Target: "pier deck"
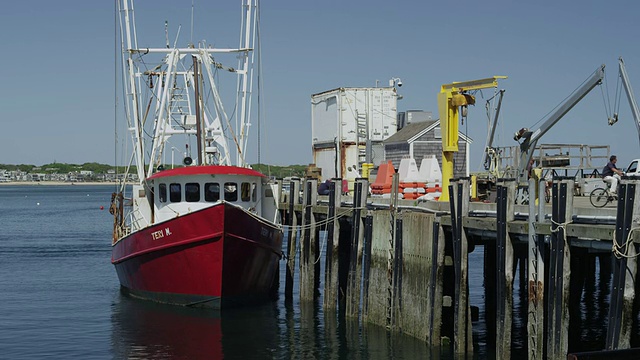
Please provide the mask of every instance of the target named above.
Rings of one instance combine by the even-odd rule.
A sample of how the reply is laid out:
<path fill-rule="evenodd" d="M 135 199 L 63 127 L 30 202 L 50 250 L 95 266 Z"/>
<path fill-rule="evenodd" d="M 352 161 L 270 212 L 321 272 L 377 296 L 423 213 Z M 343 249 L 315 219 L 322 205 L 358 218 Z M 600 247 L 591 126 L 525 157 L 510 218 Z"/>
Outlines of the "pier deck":
<path fill-rule="evenodd" d="M 450 346 L 456 354 L 472 354 L 472 306 L 468 299 L 468 254 L 480 246 L 484 251 L 484 280 L 487 329 L 495 347 L 497 358 L 510 358 L 513 311 L 514 277 L 518 268 L 521 285 L 528 294 L 527 349 L 530 358 L 562 359 L 579 347 L 580 322 L 576 320 L 580 306 L 568 306 L 581 302 L 586 278 L 595 271 L 595 261 L 599 262 L 600 277 L 609 277 L 611 282 L 606 344 L 600 350 L 614 351 L 640 345 L 631 341 L 639 337 L 637 324 L 638 306 L 635 295 L 636 256 L 640 233 L 634 231 L 638 226 L 640 212 L 636 196 L 639 180 L 622 179 L 619 201 L 599 209 L 592 207 L 587 197 L 574 197 L 574 179 L 557 177 L 553 183 L 551 203 L 545 204 L 515 205 L 516 183 L 508 178 L 498 182 L 496 203 L 472 202 L 469 196 L 469 179 L 459 179 L 451 183 L 450 202 L 422 202 L 366 197 L 367 179 L 357 179 L 353 196 L 342 195 L 332 190 L 341 188 L 339 179 L 333 179 L 330 196 L 317 196 L 317 180 L 292 180 L 291 192 L 302 196 L 284 197 L 280 205 L 283 222 L 295 231 L 288 231 L 287 289 L 291 288 L 296 268 L 296 253 L 300 254 L 299 273 L 302 299 L 311 301 L 323 291 L 325 311 L 345 310 L 348 316 L 420 338 L 433 347 Z M 319 275 L 320 231 L 326 231 L 325 274 Z M 318 289 L 319 276 L 324 276 L 325 289 Z M 539 185 L 531 181 L 530 194 Z"/>

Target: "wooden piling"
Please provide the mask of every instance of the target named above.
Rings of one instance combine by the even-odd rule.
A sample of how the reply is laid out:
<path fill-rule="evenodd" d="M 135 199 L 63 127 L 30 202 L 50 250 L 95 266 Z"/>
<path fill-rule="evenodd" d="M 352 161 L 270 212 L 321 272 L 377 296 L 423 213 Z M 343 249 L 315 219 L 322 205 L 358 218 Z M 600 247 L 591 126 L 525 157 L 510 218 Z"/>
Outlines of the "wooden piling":
<path fill-rule="evenodd" d="M 373 220 L 372 211 L 368 210 L 364 223 L 364 244 L 362 265 L 363 269 L 362 312 L 364 314 L 368 312 L 369 283 L 371 268 L 371 254 L 372 248 L 373 226 Z M 365 323 L 363 314 L 361 318 L 363 324 Z"/>
<path fill-rule="evenodd" d="M 485 308 L 485 315 L 487 338 L 487 343 L 490 348 L 496 348 L 497 338 L 496 329 L 497 315 L 497 281 L 498 277 L 496 269 L 498 265 L 497 260 L 497 241 L 486 242 L 484 246 L 484 252 L 483 261 L 484 263 L 483 270 Z"/>
<path fill-rule="evenodd" d="M 392 278 L 391 305 L 391 328 L 395 331 L 402 332 L 402 321 L 401 317 L 402 313 L 402 291 L 403 269 L 404 265 L 403 258 L 403 215 L 400 211 L 396 216 L 395 227 L 395 234 L 393 251 Z"/>
<path fill-rule="evenodd" d="M 631 180 L 623 179 L 620 185 L 615 236 L 613 246 L 613 253 L 615 257 L 613 265 L 613 278 L 611 288 L 611 296 L 606 344 L 606 350 L 630 349 L 633 322 L 635 317 L 633 305 L 635 298 L 635 281 L 637 270 L 637 253 L 636 244 L 632 242 L 632 232 L 640 227 L 638 219 L 640 212 L 640 201 L 636 201 L 640 187 L 637 180 Z"/>
<path fill-rule="evenodd" d="M 395 322 L 393 307 L 394 291 L 394 269 L 396 226 L 396 221 L 398 217 L 397 198 L 399 186 L 398 173 L 393 174 L 390 205 L 388 210 L 379 210 L 372 212 L 372 227 L 370 261 L 368 276 L 368 290 L 367 303 L 363 307 L 363 321 L 379 325 L 388 329 L 392 329 Z"/>
<path fill-rule="evenodd" d="M 552 190 L 552 233 L 549 252 L 550 256 L 549 285 L 547 307 L 547 337 L 546 341 L 547 347 L 547 359 L 565 359 L 568 352 L 569 303 L 571 270 L 570 265 L 570 245 L 567 239 L 566 227 L 572 220 L 574 184 L 574 177 L 559 177 L 554 179 Z"/>
<path fill-rule="evenodd" d="M 382 327 L 389 328 L 388 313 L 390 309 L 391 289 L 390 280 L 392 273 L 388 266 L 389 262 L 389 258 L 391 230 L 391 211 L 387 210 L 377 210 L 372 213 L 372 225 L 371 248 L 369 260 L 368 289 L 368 295 L 366 300 L 366 304 L 363 304 L 363 321 L 371 324 L 375 324 Z"/>
<path fill-rule="evenodd" d="M 544 236 L 536 234 L 535 227 L 535 222 L 544 222 L 544 201 L 540 200 L 538 204 L 538 212 L 536 217 L 535 194 L 535 190 L 538 186 L 538 194 L 544 194 L 544 189 L 546 185 L 546 180 L 540 181 L 530 178 L 529 183 L 529 216 L 528 220 L 529 224 L 528 235 L 528 319 L 527 323 L 528 341 L 528 359 L 541 359 L 544 351 L 544 262 L 543 258 L 544 248 Z"/>
<path fill-rule="evenodd" d="M 340 223 L 337 217 L 338 213 L 337 210 L 341 204 L 341 197 L 342 179 L 332 179 L 329 190 L 329 203 L 327 217 L 327 229 L 325 263 L 325 270 L 324 293 L 323 306 L 325 310 L 337 310 L 338 287 L 338 283 L 339 243 L 338 239 L 340 232 Z"/>
<path fill-rule="evenodd" d="M 309 301 L 314 300 L 316 279 L 315 267 L 315 263 L 317 259 L 316 236 L 316 225 L 315 216 L 312 211 L 312 207 L 317 203 L 317 179 L 306 179 L 303 194 L 303 208 L 300 244 L 300 299 L 303 301 Z"/>
<path fill-rule="evenodd" d="M 511 357 L 511 333 L 513 313 L 513 267 L 514 255 L 513 244 L 507 228 L 507 224 L 514 219 L 514 211 L 516 183 L 514 179 L 499 179 L 499 183 L 497 191 L 497 209 L 496 214 L 497 218 L 496 239 L 496 315 L 496 358 L 501 359 L 507 359 Z"/>
<path fill-rule="evenodd" d="M 300 178 L 292 178 L 290 182 L 290 186 L 288 199 L 289 203 L 288 218 L 287 224 L 289 228 L 287 244 L 287 263 L 285 289 L 285 300 L 292 300 L 293 296 L 293 288 L 295 268 L 295 261 L 297 249 L 296 242 L 297 244 L 297 228 L 298 221 L 294 206 L 300 203 L 300 199 L 298 195 L 300 190 Z"/>
<path fill-rule="evenodd" d="M 394 307 L 396 298 L 395 291 L 396 288 L 394 271 L 397 263 L 396 255 L 397 227 L 399 215 L 398 205 L 399 187 L 399 174 L 395 172 L 392 176 L 392 186 L 390 206 L 390 219 L 389 217 L 390 226 L 389 231 L 390 235 L 389 240 L 387 270 L 388 268 L 388 278 L 389 284 L 387 302 L 387 321 L 386 326 L 391 329 L 393 329 L 396 323 Z"/>
<path fill-rule="evenodd" d="M 347 292 L 350 267 L 350 258 L 352 243 L 352 226 L 351 219 L 341 219 L 340 230 L 338 238 L 339 245 L 338 254 L 338 305 L 341 314 L 346 312 Z"/>
<path fill-rule="evenodd" d="M 358 318 L 360 310 L 360 295 L 362 276 L 362 262 L 364 229 L 361 216 L 363 209 L 366 209 L 366 203 L 368 191 L 368 180 L 365 178 L 359 178 L 355 180 L 354 189 L 354 194 L 352 220 L 351 245 L 347 289 L 346 316 L 351 317 Z"/>
<path fill-rule="evenodd" d="M 535 201 L 530 199 L 528 224 L 514 219 L 515 211 L 522 212 L 522 208 L 515 209 L 515 180 L 499 179 L 497 204 L 468 204 L 468 184 L 464 179 L 453 182 L 450 192 L 450 215 L 433 215 L 433 207 L 418 212 L 408 207 L 399 207 L 393 195 L 389 208 L 381 209 L 377 203 L 363 214 L 361 210 L 366 204 L 365 187 L 356 181 L 356 194 L 352 209 L 341 208 L 350 215 L 339 222 L 341 180 L 333 182 L 328 208 L 311 198 L 317 191 L 309 181 L 304 183 L 304 204 L 299 204 L 299 183 L 291 186 L 290 202 L 279 208 L 291 230 L 288 232 L 287 293 L 290 299 L 295 258 L 299 254 L 301 304 L 309 304 L 316 287 L 314 241 L 319 227 L 313 228 L 317 216 L 327 219 L 327 245 L 324 288 L 325 321 L 337 318 L 335 310 L 339 298 L 341 312 L 355 319 L 362 313 L 362 322 L 371 323 L 421 339 L 434 348 L 441 345 L 441 336 L 452 337 L 456 355 L 469 356 L 473 351 L 468 286 L 467 254 L 470 246 L 485 245 L 485 300 L 488 347 L 496 350 L 496 358 L 511 358 L 512 324 L 514 317 L 527 318 L 528 354 L 529 359 L 558 359 L 566 357 L 568 348 L 578 348 L 580 324 L 570 306 L 579 304 L 584 282 L 584 293 L 599 302 L 597 309 L 609 309 L 608 318 L 595 310 L 597 318 L 584 322 L 608 324 L 607 350 L 627 349 L 637 337 L 637 328 L 633 324 L 638 310 L 634 309 L 637 246 L 631 242 L 639 219 L 635 180 L 623 180 L 615 232 L 608 220 L 611 210 L 606 209 L 594 214 L 595 219 L 583 220 L 584 212 L 573 213 L 573 178 L 555 178 L 554 185 L 551 221 L 545 219 L 545 204 L 541 201 L 536 210 Z M 515 256 L 519 254 L 519 269 L 527 268 L 527 278 L 520 284 L 528 289 L 528 300 L 520 292 L 521 302 L 527 302 L 526 314 L 513 314 Z M 610 290 L 609 254 L 600 252 L 606 246 L 595 239 L 609 240 L 606 236 L 612 236 L 620 259 L 616 259 Z M 596 252 L 601 260 L 600 291 L 595 295 L 586 287 L 595 285 L 587 273 L 596 267 L 591 259 Z M 527 236 L 527 251 L 521 242 L 514 249 L 510 234 L 522 239 Z M 346 331 L 357 336 L 361 322 L 350 322 Z M 534 194 L 535 185 L 543 194 L 545 184 L 531 181 L 529 194 Z M 481 241 L 467 244 L 467 231 Z M 447 279 L 443 281 L 446 242 Z M 496 219 L 482 215 L 495 209 Z M 572 235 L 573 249 L 566 237 Z M 597 307 L 584 301 L 587 309 Z M 451 241 L 447 238 L 451 221 Z M 441 221 L 448 230 L 443 233 Z M 578 224 L 570 224 L 572 219 L 577 219 Z M 443 323 L 443 302 L 446 316 Z M 611 304 L 607 304 L 611 289 Z M 469 215 L 469 205 L 474 212 Z M 494 230 L 496 241 L 492 240 Z"/>
<path fill-rule="evenodd" d="M 472 328 L 470 312 L 468 285 L 468 243 L 466 234 L 463 228 L 463 217 L 468 216 L 469 208 L 469 178 L 461 178 L 455 184 L 449 186 L 451 215 L 452 221 L 452 235 L 454 255 L 455 281 L 454 312 L 454 352 L 458 354 L 473 354 L 473 349 Z"/>
<path fill-rule="evenodd" d="M 444 231 L 437 218 L 432 224 L 433 230 L 431 241 L 432 241 L 431 258 L 429 264 L 431 268 L 429 289 L 428 306 L 429 311 L 428 321 L 429 331 L 427 335 L 427 343 L 434 348 L 439 348 L 441 339 L 442 308 L 443 302 L 443 278 L 444 268 L 445 248 Z"/>
<path fill-rule="evenodd" d="M 396 258 L 399 265 L 393 270 L 396 278 L 398 295 L 394 309 L 397 314 L 398 323 L 396 328 L 405 334 L 410 335 L 431 344 L 439 345 L 441 301 L 436 305 L 435 297 L 438 291 L 441 297 L 442 288 L 436 284 L 439 271 L 441 279 L 441 270 L 438 266 L 439 257 L 444 258 L 438 254 L 439 224 L 434 228 L 435 215 L 416 212 L 404 212 L 398 227 L 401 228 L 401 234 L 396 238 L 400 255 Z M 436 312 L 436 307 L 440 311 Z"/>

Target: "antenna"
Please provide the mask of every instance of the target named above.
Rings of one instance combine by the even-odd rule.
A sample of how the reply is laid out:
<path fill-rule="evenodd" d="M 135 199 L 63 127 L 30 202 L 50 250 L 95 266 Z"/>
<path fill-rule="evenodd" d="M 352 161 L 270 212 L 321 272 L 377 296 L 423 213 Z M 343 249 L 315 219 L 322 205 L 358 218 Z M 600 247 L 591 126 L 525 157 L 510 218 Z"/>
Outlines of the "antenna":
<path fill-rule="evenodd" d="M 166 44 L 166 48 L 169 48 L 168 30 L 168 22 L 169 21 L 165 20 L 165 34 Z"/>
<path fill-rule="evenodd" d="M 194 0 L 192 0 L 191 17 L 191 30 L 190 43 L 193 44 L 193 37 L 194 19 Z"/>

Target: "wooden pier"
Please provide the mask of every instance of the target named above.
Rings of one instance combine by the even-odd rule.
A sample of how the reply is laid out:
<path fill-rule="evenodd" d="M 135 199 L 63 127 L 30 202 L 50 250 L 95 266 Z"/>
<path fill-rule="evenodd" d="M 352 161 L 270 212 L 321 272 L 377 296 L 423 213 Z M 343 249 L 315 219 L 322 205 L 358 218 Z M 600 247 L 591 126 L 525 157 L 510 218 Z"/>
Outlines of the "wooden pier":
<path fill-rule="evenodd" d="M 365 179 L 356 179 L 353 194 L 340 194 L 342 180 L 332 179 L 329 196 L 317 196 L 317 180 L 291 179 L 290 194 L 280 194 L 280 212 L 284 223 L 289 229 L 287 234 L 285 299 L 291 301 L 294 278 L 298 273 L 301 302 L 311 302 L 322 294 L 325 315 L 345 311 L 345 316 L 419 338 L 434 349 L 448 345 L 455 354 L 467 356 L 474 353 L 472 333 L 474 307 L 469 301 L 468 253 L 484 249 L 484 304 L 489 344 L 499 359 L 511 359 L 514 310 L 514 290 L 526 292 L 527 353 L 529 359 L 565 359 L 579 348 L 581 306 L 590 307 L 581 296 L 599 268 L 599 278 L 610 279 L 608 313 L 602 327 L 606 322 L 606 341 L 598 351 L 618 351 L 639 346 L 638 302 L 635 296 L 637 286 L 636 277 L 640 214 L 639 180 L 625 178 L 621 182 L 618 202 L 601 209 L 592 208 L 587 198 L 574 197 L 574 178 L 558 177 L 553 179 L 551 204 L 535 203 L 536 186 L 543 195 L 545 183 L 529 182 L 530 205 L 515 205 L 516 185 L 514 179 L 499 179 L 495 203 L 471 202 L 469 192 L 470 179 L 462 178 L 451 182 L 448 202 L 421 202 L 367 197 L 369 182 Z M 320 274 L 321 249 L 325 249 L 324 274 Z M 514 289 L 514 278 L 517 274 L 521 289 Z M 319 288 L 320 276 L 324 276 L 324 289 Z M 397 193 L 398 184 L 395 177 L 393 193 Z M 321 243 L 320 231 L 326 234 Z"/>

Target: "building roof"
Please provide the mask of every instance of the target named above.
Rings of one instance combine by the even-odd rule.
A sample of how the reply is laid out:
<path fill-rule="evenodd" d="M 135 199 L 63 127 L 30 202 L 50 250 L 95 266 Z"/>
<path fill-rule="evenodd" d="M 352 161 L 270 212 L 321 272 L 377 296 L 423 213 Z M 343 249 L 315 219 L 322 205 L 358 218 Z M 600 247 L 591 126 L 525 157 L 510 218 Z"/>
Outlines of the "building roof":
<path fill-rule="evenodd" d="M 313 94 L 310 96 L 313 98 L 320 95 L 328 94 L 334 92 L 358 91 L 380 90 L 390 90 L 394 92 L 396 92 L 395 88 L 393 87 L 338 87 L 340 88 L 336 88 L 328 90 Z"/>
<path fill-rule="evenodd" d="M 399 143 L 410 143 L 416 140 L 422 136 L 426 133 L 439 126 L 441 120 L 438 120 L 417 122 L 408 124 L 398 131 L 393 135 L 383 141 L 384 144 Z M 461 132 L 459 132 L 459 135 L 462 140 L 469 143 L 473 143 L 472 139 Z"/>

